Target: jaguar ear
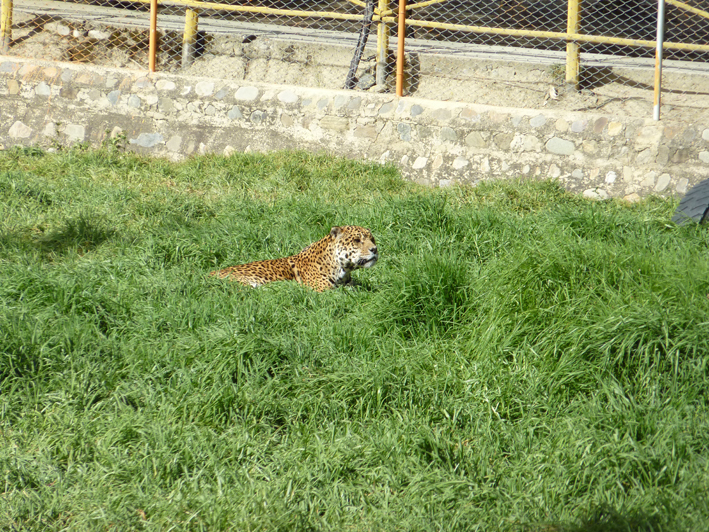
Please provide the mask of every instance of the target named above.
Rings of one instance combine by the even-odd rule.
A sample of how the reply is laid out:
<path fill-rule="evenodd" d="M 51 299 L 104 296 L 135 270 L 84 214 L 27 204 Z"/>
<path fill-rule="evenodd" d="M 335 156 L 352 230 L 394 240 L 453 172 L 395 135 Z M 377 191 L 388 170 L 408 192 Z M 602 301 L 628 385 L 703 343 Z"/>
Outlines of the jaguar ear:
<path fill-rule="evenodd" d="M 337 238 L 338 236 L 342 234 L 343 230 L 342 227 L 332 227 L 330 234 L 333 238 Z"/>

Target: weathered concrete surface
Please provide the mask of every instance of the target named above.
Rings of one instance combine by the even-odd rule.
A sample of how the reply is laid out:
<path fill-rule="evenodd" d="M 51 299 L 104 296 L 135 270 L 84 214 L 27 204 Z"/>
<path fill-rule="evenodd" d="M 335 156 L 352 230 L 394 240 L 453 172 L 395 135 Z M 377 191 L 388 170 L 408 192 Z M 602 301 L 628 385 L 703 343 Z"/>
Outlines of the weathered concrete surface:
<path fill-rule="evenodd" d="M 86 142 L 97 145 L 109 135 L 126 134 L 129 150 L 177 159 L 196 153 L 304 149 L 397 164 L 406 178 L 441 187 L 455 182 L 474 183 L 483 179 L 529 177 L 558 179 L 568 188 L 594 198 L 626 197 L 630 199 L 649 194 L 684 193 L 689 186 L 709 176 L 709 125 L 637 120 L 596 114 L 506 108 L 408 98 L 399 99 L 387 94 L 304 88 L 163 74 L 147 75 L 135 71 L 0 57 L 0 143 L 4 146 Z"/>

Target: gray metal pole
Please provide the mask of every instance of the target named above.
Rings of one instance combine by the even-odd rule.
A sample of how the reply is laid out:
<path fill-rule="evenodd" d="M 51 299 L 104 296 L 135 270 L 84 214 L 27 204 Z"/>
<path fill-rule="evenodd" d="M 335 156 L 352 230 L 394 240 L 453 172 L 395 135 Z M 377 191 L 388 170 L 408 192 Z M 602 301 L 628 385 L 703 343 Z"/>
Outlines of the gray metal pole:
<path fill-rule="evenodd" d="M 654 91 L 654 98 L 653 119 L 659 121 L 660 117 L 661 95 L 663 49 L 665 22 L 665 0 L 658 0 L 658 13 L 657 24 L 656 45 L 655 68 Z"/>

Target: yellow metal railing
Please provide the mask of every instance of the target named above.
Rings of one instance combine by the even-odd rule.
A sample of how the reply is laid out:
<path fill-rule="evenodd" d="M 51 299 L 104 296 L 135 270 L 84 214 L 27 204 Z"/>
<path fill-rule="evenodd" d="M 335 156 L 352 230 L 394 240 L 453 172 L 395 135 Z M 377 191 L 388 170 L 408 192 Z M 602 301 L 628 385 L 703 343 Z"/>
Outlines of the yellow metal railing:
<path fill-rule="evenodd" d="M 566 62 L 566 75 L 565 79 L 566 83 L 573 85 L 574 88 L 577 88 L 580 68 L 580 48 L 577 41 L 569 40 L 566 46 L 567 59 Z M 579 25 L 579 8 L 580 0 L 569 0 L 568 5 L 567 30 L 567 34 L 577 34 Z"/>
<path fill-rule="evenodd" d="M 581 0 L 569 0 L 569 19 L 567 32 L 561 32 L 500 28 L 409 19 L 403 21 L 406 26 L 516 37 L 553 39 L 576 43 L 606 44 L 650 48 L 656 48 L 656 41 L 582 34 L 578 33 Z M 324 18 L 343 20 L 361 20 L 363 15 L 323 11 L 309 11 L 235 5 L 195 0 L 160 0 L 160 5 L 179 5 L 194 9 L 211 9 L 234 12 L 253 13 L 268 15 L 285 15 L 295 17 Z M 379 0 L 379 4 L 375 9 L 373 21 L 379 23 L 381 27 L 401 23 L 401 14 L 395 14 L 388 6 L 389 0 Z M 664 42 L 664 48 L 669 49 L 705 52 L 709 51 L 709 45 L 669 42 Z M 408 11 L 446 2 L 450 0 L 431 0 L 407 6 L 401 1 L 399 11 Z M 709 13 L 690 6 L 677 0 L 666 0 L 666 2 L 709 19 Z M 567 80 L 569 80 L 568 72 L 577 70 L 578 58 L 570 60 L 570 68 L 567 68 Z M 388 40 L 388 35 L 382 30 L 378 30 L 378 38 Z M 346 0 L 358 6 L 365 6 L 364 2 L 357 0 Z M 138 2 L 149 3 L 153 0 L 136 0 Z M 379 40 L 380 45 L 383 49 L 383 41 Z M 577 54 L 572 47 L 572 55 Z"/>
<path fill-rule="evenodd" d="M 407 26 L 414 26 L 432 29 L 441 29 L 457 31 L 532 38 L 544 38 L 560 40 L 654 48 L 656 41 L 581 34 L 575 32 L 559 32 L 500 28 L 408 19 L 404 21 Z M 342 20 L 361 20 L 363 15 L 323 11 L 308 11 L 234 5 L 195 0 L 160 0 L 160 5 L 180 5 L 197 9 L 209 9 L 234 12 L 255 13 L 267 15 L 283 15 L 297 17 L 320 18 L 328 18 Z M 388 0 L 383 0 L 375 10 L 373 21 L 398 24 L 400 16 L 387 7 L 381 8 L 382 4 L 388 5 Z M 665 42 L 664 48 L 691 51 L 709 51 L 709 45 Z M 709 19 L 709 12 L 703 11 L 676 0 L 666 0 L 666 2 Z M 429 0 L 429 1 L 405 6 L 406 11 L 425 7 L 429 5 L 448 2 L 450 0 Z M 575 19 L 579 20 L 580 0 L 569 0 L 570 10 L 575 9 Z M 360 6 L 366 5 L 358 0 L 346 0 L 351 3 Z M 153 0 L 134 0 L 135 2 L 148 4 Z"/>
<path fill-rule="evenodd" d="M 390 24 L 381 20 L 377 24 L 377 55 L 376 80 L 376 85 L 384 85 L 385 83 L 387 57 L 389 48 L 390 28 Z M 379 0 L 378 9 L 380 13 L 388 10 L 389 0 Z"/>
<path fill-rule="evenodd" d="M 709 12 L 693 7 L 683 2 L 676 0 L 665 0 L 665 3 L 668 4 L 673 5 L 687 11 L 700 16 L 704 18 L 709 18 Z"/>
<path fill-rule="evenodd" d="M 12 0 L 2 0 L 0 6 L 0 53 L 7 53 L 9 49 L 12 33 Z"/>
<path fill-rule="evenodd" d="M 400 0 L 397 14 L 389 6 L 389 0 L 378 0 L 372 21 L 377 24 L 377 51 L 376 84 L 384 85 L 389 45 L 390 26 L 398 24 L 398 33 L 396 75 L 396 96 L 403 95 L 406 26 L 525 38 L 542 38 L 566 41 L 566 82 L 577 89 L 579 81 L 580 63 L 580 43 L 605 44 L 658 49 L 655 71 L 655 77 L 658 81 L 661 68 L 661 47 L 678 50 L 708 52 L 709 46 L 685 43 L 665 42 L 658 47 L 657 41 L 580 34 L 579 29 L 581 14 L 581 0 L 568 0 L 567 32 L 559 32 L 502 28 L 409 19 L 406 14 L 432 5 L 443 4 L 449 0 L 429 0 L 410 5 L 404 0 Z M 264 7 L 222 4 L 215 2 L 192 0 L 161 0 L 162 5 L 178 5 L 186 7 L 186 17 L 183 41 L 183 66 L 191 62 L 197 31 L 199 9 L 218 9 L 224 11 L 315 18 L 326 18 L 340 20 L 361 20 L 363 15 L 323 11 L 290 10 Z M 677 0 L 665 0 L 670 4 L 705 18 L 709 18 L 709 13 Z M 151 30 L 151 47 L 150 70 L 154 72 L 154 34 Z M 654 100 L 659 105 L 660 84 L 656 81 Z M 145 3 L 150 3 L 153 10 L 157 9 L 157 0 L 136 0 Z M 351 3 L 364 8 L 366 4 L 360 0 L 346 0 Z"/>
<path fill-rule="evenodd" d="M 362 14 L 349 14 L 336 12 L 292 10 L 263 7 L 234 5 L 194 0 L 160 0 L 160 5 L 179 5 L 195 9 L 209 9 L 222 11 L 251 13 L 267 15 L 276 15 L 296 17 L 323 18 L 328 18 L 342 20 L 362 20 Z M 349 2 L 359 6 L 365 6 L 363 2 L 352 0 L 346 0 Z M 136 3 L 150 4 L 152 0 L 132 0 Z M 375 9 L 374 21 L 379 21 L 380 18 Z M 392 17 L 388 22 L 393 22 L 396 20 Z"/>
<path fill-rule="evenodd" d="M 578 86 L 580 67 L 580 51 L 582 43 L 616 45 L 659 49 L 656 40 L 631 39 L 579 33 L 582 8 L 582 0 L 568 0 L 567 32 L 561 32 L 505 28 L 460 24 L 408 18 L 413 12 L 432 6 L 444 4 L 450 0 L 427 0 L 410 5 L 404 0 L 398 1 L 398 9 L 392 9 L 390 0 L 377 0 L 372 20 L 377 26 L 377 51 L 376 84 L 384 85 L 389 52 L 391 28 L 398 26 L 397 61 L 397 94 L 402 94 L 406 26 L 440 30 L 525 38 L 540 38 L 566 42 L 566 82 L 574 86 Z M 157 30 L 158 6 L 180 6 L 185 8 L 182 57 L 183 66 L 193 61 L 198 31 L 199 16 L 200 10 L 218 10 L 224 12 L 338 20 L 361 21 L 363 15 L 330 11 L 314 11 L 285 9 L 248 5 L 232 5 L 212 1 L 190 0 L 132 0 L 136 3 L 150 4 L 150 26 L 149 71 L 155 72 L 158 34 Z M 12 12 L 13 0 L 1 0 L 0 23 L 0 52 L 6 53 L 12 41 Z M 700 52 L 709 52 L 709 44 L 693 44 L 677 42 L 663 42 L 660 47 L 667 49 Z M 679 0 L 664 0 L 666 3 L 709 20 L 709 12 L 689 5 Z M 346 0 L 351 4 L 364 8 L 367 4 L 362 0 Z"/>
<path fill-rule="evenodd" d="M 182 63 L 183 66 L 187 66 L 193 62 L 194 58 L 198 29 L 198 11 L 190 8 L 187 8 L 185 14 L 185 26 L 183 36 Z"/>

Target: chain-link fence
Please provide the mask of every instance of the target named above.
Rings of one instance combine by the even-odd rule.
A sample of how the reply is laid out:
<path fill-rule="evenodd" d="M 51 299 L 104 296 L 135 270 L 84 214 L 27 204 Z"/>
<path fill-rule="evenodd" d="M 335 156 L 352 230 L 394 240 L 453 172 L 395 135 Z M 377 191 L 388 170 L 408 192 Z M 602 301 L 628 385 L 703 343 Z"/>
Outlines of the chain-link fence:
<path fill-rule="evenodd" d="M 399 79 L 399 90 L 405 94 L 526 106 L 553 105 L 564 97 L 579 109 L 599 109 L 618 101 L 631 106 L 636 101 L 646 113 L 656 86 L 656 41 L 660 3 L 655 0 L 615 1 L 602 0 L 536 1 L 512 0 L 411 0 L 404 5 L 398 0 L 226 0 L 218 3 L 195 0 L 23 0 L 12 9 L 10 0 L 3 0 L 3 36 L 6 53 L 31 57 L 165 71 L 181 71 L 189 74 L 325 87 L 394 92 L 397 84 L 397 50 L 405 49 L 405 72 Z M 709 109 L 709 1 L 665 0 L 663 102 L 667 110 L 677 107 Z M 151 11 L 156 22 L 152 50 L 150 37 Z M 501 100 L 507 90 L 514 90 L 509 100 Z"/>
<path fill-rule="evenodd" d="M 146 4 L 108 1 L 94 1 L 78 3 L 49 0 L 15 0 L 12 16 L 12 33 L 8 53 L 19 56 L 46 60 L 80 62 L 138 69 L 148 69 L 150 5 Z"/>

